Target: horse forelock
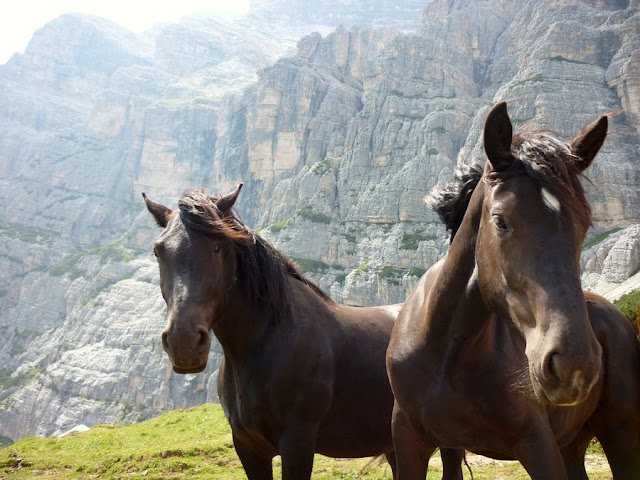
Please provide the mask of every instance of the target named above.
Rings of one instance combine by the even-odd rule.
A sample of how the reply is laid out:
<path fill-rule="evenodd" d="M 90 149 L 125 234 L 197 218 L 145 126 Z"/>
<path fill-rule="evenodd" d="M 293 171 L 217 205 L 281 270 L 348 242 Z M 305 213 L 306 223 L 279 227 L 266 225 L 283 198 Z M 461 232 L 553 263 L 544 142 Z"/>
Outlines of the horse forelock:
<path fill-rule="evenodd" d="M 237 281 L 249 299 L 260 303 L 275 318 L 289 317 L 292 295 L 288 278 L 293 277 L 306 285 L 327 302 L 332 299 L 317 285 L 305 277 L 294 263 L 265 239 L 250 229 L 239 219 L 233 215 L 223 215 L 218 208 L 213 197 L 208 196 L 202 189 L 183 193 L 178 203 L 182 222 L 186 228 L 198 231 L 206 234 L 219 236 L 231 244 L 236 255 Z"/>
<path fill-rule="evenodd" d="M 229 216 L 225 216 L 221 213 L 216 204 L 213 197 L 208 196 L 203 190 L 196 190 L 184 193 L 178 202 L 179 209 L 182 222 L 187 228 L 211 235 L 217 234 L 226 237 L 230 240 L 236 241 L 242 239 L 247 239 L 250 235 L 248 229 L 237 219 L 233 215 Z"/>
<path fill-rule="evenodd" d="M 541 190 L 545 190 L 558 199 L 559 203 L 570 212 L 573 220 L 586 229 L 591 225 L 591 210 L 585 195 L 581 181 L 582 173 L 579 167 L 579 159 L 573 154 L 569 145 L 559 140 L 546 131 L 525 131 L 516 133 L 513 138 L 511 152 L 514 158 L 513 165 L 504 171 L 491 171 L 485 177 L 489 184 L 495 184 L 511 176 L 524 173 L 537 183 Z"/>

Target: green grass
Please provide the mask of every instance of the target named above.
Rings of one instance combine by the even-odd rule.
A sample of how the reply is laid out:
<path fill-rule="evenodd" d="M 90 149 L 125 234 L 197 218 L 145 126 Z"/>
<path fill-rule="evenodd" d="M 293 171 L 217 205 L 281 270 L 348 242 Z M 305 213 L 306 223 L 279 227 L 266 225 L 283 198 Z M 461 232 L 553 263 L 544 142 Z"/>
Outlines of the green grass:
<path fill-rule="evenodd" d="M 205 480 L 210 479 L 233 480 L 246 478 L 232 444 L 230 428 L 219 405 L 207 404 L 193 409 L 174 411 L 157 418 L 133 425 L 118 427 L 105 425 L 92 427 L 88 432 L 71 434 L 61 438 L 27 438 L 0 450 L 0 478 L 9 480 L 28 479 L 64 480 L 94 478 L 107 479 L 142 478 L 160 480 L 197 478 Z M 312 478 L 323 480 L 354 479 L 391 480 L 391 471 L 387 464 L 377 459 L 332 459 L 316 454 Z M 511 480 L 524 480 L 530 478 L 517 462 L 497 462 L 469 454 L 468 459 L 475 480 L 493 480 L 503 478 Z M 603 454 L 596 449 L 590 449 L 588 467 L 590 480 L 603 480 L 612 478 L 608 467 L 603 465 Z M 442 475 L 441 463 L 436 453 L 431 462 L 428 480 L 440 479 Z M 281 479 L 280 460 L 277 456 L 273 462 L 275 479 Z M 471 478 L 469 471 L 463 466 L 465 480 Z"/>

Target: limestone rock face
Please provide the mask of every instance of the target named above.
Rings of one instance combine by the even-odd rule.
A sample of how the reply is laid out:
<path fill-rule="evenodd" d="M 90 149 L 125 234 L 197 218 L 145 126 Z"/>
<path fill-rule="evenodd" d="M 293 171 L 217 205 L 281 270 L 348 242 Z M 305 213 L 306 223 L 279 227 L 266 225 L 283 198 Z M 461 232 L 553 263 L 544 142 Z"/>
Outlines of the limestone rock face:
<path fill-rule="evenodd" d="M 592 245 L 588 243 L 582 254 L 583 286 L 602 294 L 611 299 L 616 299 L 633 290 L 640 288 L 640 224 L 635 224 L 625 228 L 616 228 L 601 234 L 602 240 Z"/>
<path fill-rule="evenodd" d="M 431 2 L 424 11 L 421 26 L 413 33 L 389 33 L 380 49 L 377 38 L 358 29 L 338 30 L 325 37 L 311 36 L 299 42 L 297 55 L 261 72 L 257 86 L 240 99 L 227 102 L 218 121 L 218 131 L 226 132 L 216 151 L 214 183 L 225 190 L 242 179 L 248 186 L 247 205 L 260 204 L 261 208 L 243 214 L 255 225 L 265 228 L 265 234 L 292 256 L 307 263 L 310 272 L 339 300 L 358 305 L 403 300 L 421 273 L 441 255 L 448 242 L 435 216 L 426 210 L 421 199 L 437 182 L 448 181 L 455 163 L 483 159 L 480 141 L 483 123 L 492 103 L 506 99 L 515 127 L 546 128 L 569 140 L 600 115 L 621 111 L 611 119 L 610 135 L 592 167 L 588 170 L 586 186 L 597 231 L 638 222 L 638 138 L 636 126 L 625 105 L 629 94 L 619 87 L 639 32 L 631 26 L 638 17 L 637 4 L 600 3 L 597 7 L 584 2 Z M 363 63 L 359 54 L 351 54 L 347 64 L 360 63 L 363 68 L 344 71 L 344 55 L 327 55 L 327 52 L 349 52 L 356 38 L 363 45 L 367 37 L 373 46 Z M 333 97 L 322 92 L 340 91 L 340 109 L 335 109 Z M 318 125 L 322 127 L 319 143 L 315 141 Z M 325 228 L 325 236 L 317 238 L 318 228 Z M 316 101 L 318 108 L 300 107 Z M 297 87 L 284 87 L 293 78 Z M 636 82 L 633 73 L 627 82 Z"/>
<path fill-rule="evenodd" d="M 587 172 L 586 188 L 595 216 L 583 257 L 584 285 L 614 298 L 638 285 L 640 204 L 639 11 L 637 1 L 573 1 L 435 0 L 427 2 L 285 0 L 255 3 L 249 16 L 224 20 L 194 18 L 156 27 L 140 37 L 100 18 L 66 14 L 37 32 L 24 55 L 15 55 L 0 71 L 0 437 L 61 434 L 76 425 L 140 420 L 170 409 L 216 400 L 216 372 L 223 352 L 214 344 L 206 372 L 184 376 L 173 374 L 159 341 L 166 313 L 150 248 L 159 231 L 141 202 L 140 191 L 173 208 L 183 190 L 205 186 L 212 194 L 228 192 L 239 182 L 246 184 L 236 206 L 241 217 L 290 256 L 337 300 L 354 306 L 402 302 L 426 269 L 445 253 L 449 238 L 435 215 L 424 207 L 423 197 L 435 184 L 448 181 L 457 162 L 482 161 L 481 134 L 485 117 L 494 102 L 506 99 L 515 127 L 546 128 L 568 140 L 601 114 L 616 112 L 603 149 Z"/>

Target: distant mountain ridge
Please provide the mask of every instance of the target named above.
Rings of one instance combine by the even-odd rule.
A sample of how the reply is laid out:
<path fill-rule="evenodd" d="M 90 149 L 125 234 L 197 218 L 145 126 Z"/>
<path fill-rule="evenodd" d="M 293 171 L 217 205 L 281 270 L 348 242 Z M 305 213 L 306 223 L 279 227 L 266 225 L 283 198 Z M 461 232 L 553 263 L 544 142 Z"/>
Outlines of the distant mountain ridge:
<path fill-rule="evenodd" d="M 216 370 L 221 354 L 216 346 L 206 372 L 182 377 L 172 373 L 159 341 L 165 310 L 149 245 L 159 232 L 141 202 L 140 191 L 172 207 L 183 190 L 204 185 L 213 193 L 227 192 L 240 181 L 246 183 L 237 205 L 241 218 L 291 256 L 338 301 L 356 305 L 402 302 L 421 274 L 446 251 L 447 235 L 434 213 L 427 211 L 421 200 L 431 187 L 450 178 L 456 162 L 483 158 L 479 139 L 485 115 L 496 100 L 507 100 L 514 124 L 548 128 L 568 139 L 600 114 L 621 110 L 585 184 L 594 212 L 594 228 L 583 255 L 584 284 L 614 297 L 640 285 L 640 54 L 640 16 L 637 0 L 600 2 L 505 1 L 430 1 L 423 10 L 417 2 L 315 0 L 313 10 L 303 12 L 300 1 L 254 2 L 251 14 L 228 21 L 193 19 L 156 27 L 141 37 L 100 18 L 66 14 L 36 32 L 24 55 L 15 55 L 0 72 L 0 435 L 16 440 L 28 435 L 52 435 L 81 424 L 142 420 L 168 410 L 216 400 Z"/>

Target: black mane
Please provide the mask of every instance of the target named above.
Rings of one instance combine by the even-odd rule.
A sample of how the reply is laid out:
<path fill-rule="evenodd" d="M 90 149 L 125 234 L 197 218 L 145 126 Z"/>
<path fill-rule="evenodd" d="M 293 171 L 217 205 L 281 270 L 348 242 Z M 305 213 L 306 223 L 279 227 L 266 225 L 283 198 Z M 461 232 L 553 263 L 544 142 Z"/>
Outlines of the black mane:
<path fill-rule="evenodd" d="M 451 231 L 450 242 L 452 242 L 461 224 L 469 203 L 472 194 L 483 174 L 483 167 L 477 164 L 467 164 L 461 163 L 455 168 L 453 180 L 449 183 L 443 186 L 437 186 L 432 189 L 425 199 L 428 206 L 437 213 L 440 219 L 445 225 L 446 229 Z"/>
<path fill-rule="evenodd" d="M 224 216 L 217 207 L 215 197 L 210 197 L 201 190 L 185 192 L 178 202 L 181 219 L 186 228 L 208 234 L 221 236 L 232 244 L 236 252 L 237 272 L 237 280 L 248 298 L 258 301 L 274 316 L 289 316 L 293 293 L 288 278 L 292 277 L 306 285 L 325 301 L 334 302 L 319 286 L 305 277 L 296 264 L 262 237 L 250 229 L 232 213 Z"/>

